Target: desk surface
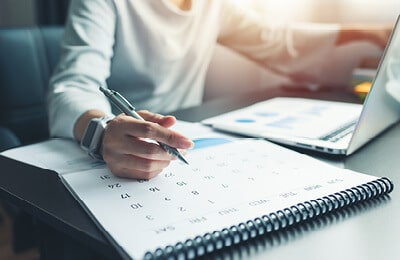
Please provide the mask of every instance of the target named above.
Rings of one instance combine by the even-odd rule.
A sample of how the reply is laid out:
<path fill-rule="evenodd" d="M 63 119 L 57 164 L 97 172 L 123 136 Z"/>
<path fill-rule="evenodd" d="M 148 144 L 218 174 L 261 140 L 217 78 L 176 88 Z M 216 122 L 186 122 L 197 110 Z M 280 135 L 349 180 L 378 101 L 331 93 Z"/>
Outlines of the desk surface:
<path fill-rule="evenodd" d="M 275 259 L 340 259 L 400 259 L 400 249 L 397 245 L 400 234 L 400 205 L 397 201 L 400 197 L 400 190 L 395 187 L 390 196 L 342 210 L 318 219 L 244 244 L 215 253 L 215 257 L 264 259 L 268 257 Z M 0 156 L 1 173 L 0 178 L 0 198 L 11 202 L 63 234 L 73 238 L 84 246 L 89 248 L 108 258 L 116 259 L 117 255 L 115 250 L 107 241 L 103 235 L 80 206 L 68 192 L 54 172 L 37 168 L 19 163 Z M 396 124 L 359 151 L 347 158 L 340 158 L 315 154 L 310 154 L 339 166 L 373 175 L 389 177 L 395 184 L 400 183 L 400 162 L 398 152 L 400 145 L 400 124 Z M 250 104 L 275 96 L 298 96 L 333 100 L 358 101 L 355 97 L 349 94 L 330 91 L 322 92 L 305 92 L 275 90 L 259 93 L 251 93 L 237 97 L 232 97 L 209 102 L 201 106 L 175 112 L 178 119 L 190 121 L 195 121 Z"/>

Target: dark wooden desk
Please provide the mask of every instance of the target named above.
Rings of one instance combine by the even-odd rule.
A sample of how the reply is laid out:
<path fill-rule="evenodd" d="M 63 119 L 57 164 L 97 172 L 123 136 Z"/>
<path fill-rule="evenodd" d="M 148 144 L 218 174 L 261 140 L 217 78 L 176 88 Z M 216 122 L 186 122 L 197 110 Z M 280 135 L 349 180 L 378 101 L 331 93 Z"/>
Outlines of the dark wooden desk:
<path fill-rule="evenodd" d="M 400 234 L 400 203 L 396 200 L 400 199 L 400 192 L 396 187 L 390 196 L 343 210 L 272 235 L 251 241 L 242 245 L 218 252 L 211 256 L 218 258 L 222 258 L 286 259 L 400 259 L 400 248 L 397 246 Z M 61 253 L 63 259 L 72 258 L 76 248 L 89 258 L 90 254 L 96 258 L 119 259 L 116 251 L 109 243 L 80 206 L 67 191 L 54 172 L 29 166 L 0 156 L 0 198 L 12 203 L 35 217 L 38 223 L 39 229 L 48 246 L 55 247 L 52 254 L 45 255 L 50 259 L 61 259 Z M 390 177 L 395 184 L 400 183 L 400 125 L 396 124 L 366 146 L 348 158 L 338 158 L 316 154 L 312 155 L 343 167 L 370 174 Z M 358 101 L 354 95 L 330 91 L 314 93 L 276 90 L 233 97 L 212 101 L 198 107 L 178 111 L 174 114 L 180 119 L 194 122 L 204 118 L 257 102 L 275 96 L 297 96 L 354 102 Z"/>

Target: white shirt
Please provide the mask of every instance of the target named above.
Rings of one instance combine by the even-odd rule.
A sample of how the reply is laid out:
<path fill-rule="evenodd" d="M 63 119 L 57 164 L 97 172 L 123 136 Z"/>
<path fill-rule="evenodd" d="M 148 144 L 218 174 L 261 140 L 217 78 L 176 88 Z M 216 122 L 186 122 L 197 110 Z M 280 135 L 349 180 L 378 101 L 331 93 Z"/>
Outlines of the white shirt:
<path fill-rule="evenodd" d="M 73 137 L 73 127 L 77 119 L 87 110 L 98 109 L 110 115 L 113 111 L 108 101 L 99 90 L 99 85 L 108 86 L 118 91 L 126 97 L 138 108 L 162 113 L 200 104 L 202 100 L 205 76 L 217 42 L 227 46 L 245 55 L 272 70 L 308 81 L 316 79 L 319 74 L 319 65 L 333 48 L 337 33 L 337 26 L 315 26 L 311 25 L 277 26 L 257 19 L 236 6 L 232 0 L 193 0 L 191 10 L 183 12 L 167 0 L 148 0 L 144 1 L 126 0 L 72 0 L 62 46 L 62 56 L 51 80 L 48 99 L 50 132 L 52 136 Z"/>

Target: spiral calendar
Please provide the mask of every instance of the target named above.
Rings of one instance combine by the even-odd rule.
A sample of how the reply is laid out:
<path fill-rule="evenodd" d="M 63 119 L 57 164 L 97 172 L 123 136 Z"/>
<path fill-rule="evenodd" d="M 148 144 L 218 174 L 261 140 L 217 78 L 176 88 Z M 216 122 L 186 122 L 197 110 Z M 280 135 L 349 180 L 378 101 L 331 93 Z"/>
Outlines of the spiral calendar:
<path fill-rule="evenodd" d="M 57 147 L 63 147 L 64 165 L 53 163 L 53 167 L 59 169 L 61 180 L 119 251 L 125 259 L 179 258 L 191 258 L 205 255 L 211 252 L 308 220 L 352 204 L 392 192 L 393 186 L 390 180 L 384 177 L 377 177 L 335 167 L 315 159 L 263 140 L 251 139 L 234 139 L 227 137 L 213 137 L 195 139 L 195 148 L 187 152 L 188 166 L 176 160 L 160 174 L 151 180 L 137 180 L 117 178 L 103 165 L 89 160 L 72 141 L 56 140 L 41 146 L 40 158 L 32 159 L 31 163 L 44 167 L 49 165 L 45 153 L 51 151 L 53 158 L 57 158 Z M 22 150 L 4 155 L 15 158 Z M 66 172 L 66 161 L 74 170 Z M 65 149 L 70 152 L 65 160 Z"/>

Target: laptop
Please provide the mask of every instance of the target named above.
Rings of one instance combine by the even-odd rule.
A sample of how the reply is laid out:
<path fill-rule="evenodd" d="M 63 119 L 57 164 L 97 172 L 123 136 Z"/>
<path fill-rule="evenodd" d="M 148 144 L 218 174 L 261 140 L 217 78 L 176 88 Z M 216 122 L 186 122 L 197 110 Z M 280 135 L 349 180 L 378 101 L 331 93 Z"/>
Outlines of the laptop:
<path fill-rule="evenodd" d="M 332 101 L 287 97 L 279 97 L 260 102 L 250 106 L 203 120 L 202 123 L 219 130 L 251 137 L 264 138 L 274 142 L 297 147 L 314 150 L 324 153 L 346 155 L 352 154 L 390 126 L 399 121 L 400 115 L 400 15 L 383 54 L 370 90 L 363 105 Z"/>

